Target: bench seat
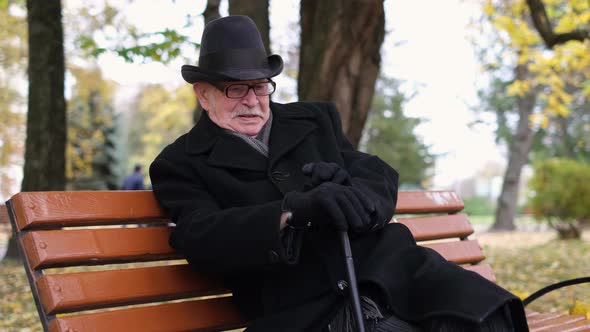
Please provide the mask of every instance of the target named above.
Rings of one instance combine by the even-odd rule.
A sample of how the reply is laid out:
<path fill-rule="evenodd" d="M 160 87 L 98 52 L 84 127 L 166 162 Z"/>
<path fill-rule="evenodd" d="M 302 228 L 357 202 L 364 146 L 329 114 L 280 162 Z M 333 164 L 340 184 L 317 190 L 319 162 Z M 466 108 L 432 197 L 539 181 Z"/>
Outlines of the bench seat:
<path fill-rule="evenodd" d="M 232 303 L 231 294 L 219 281 L 191 270 L 184 259 L 167 244 L 172 226 L 150 191 L 83 191 L 79 192 L 37 192 L 19 193 L 8 201 L 8 210 L 44 330 L 57 332 L 92 331 L 221 331 L 243 327 L 248 323 Z M 477 241 L 467 238 L 474 232 L 466 214 L 460 214 L 464 204 L 455 193 L 447 191 L 400 191 L 395 221 L 405 224 L 420 244 L 432 248 L 448 259 L 495 282 L 491 266 L 481 263 L 486 257 Z M 590 323 L 583 316 L 529 313 L 527 317 L 531 331 L 590 331 Z M 133 227 L 147 224 L 154 227 Z"/>

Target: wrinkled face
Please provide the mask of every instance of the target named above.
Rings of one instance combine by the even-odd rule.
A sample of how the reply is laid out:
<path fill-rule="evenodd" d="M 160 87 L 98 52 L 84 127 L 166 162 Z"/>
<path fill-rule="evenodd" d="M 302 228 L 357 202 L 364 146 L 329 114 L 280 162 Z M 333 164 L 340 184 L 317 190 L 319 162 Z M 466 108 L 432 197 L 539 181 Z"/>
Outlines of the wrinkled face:
<path fill-rule="evenodd" d="M 253 137 L 257 135 L 268 120 L 270 112 L 269 103 L 269 96 L 259 96 L 255 94 L 253 89 L 249 89 L 246 95 L 240 99 L 228 98 L 224 92 L 208 83 L 202 82 L 198 82 L 192 85 L 201 105 L 208 113 L 211 120 L 220 127 L 244 134 Z M 263 79 L 263 80 L 241 81 L 238 83 L 253 84 L 267 81 Z M 216 86 L 223 87 L 235 82 L 221 82 Z"/>

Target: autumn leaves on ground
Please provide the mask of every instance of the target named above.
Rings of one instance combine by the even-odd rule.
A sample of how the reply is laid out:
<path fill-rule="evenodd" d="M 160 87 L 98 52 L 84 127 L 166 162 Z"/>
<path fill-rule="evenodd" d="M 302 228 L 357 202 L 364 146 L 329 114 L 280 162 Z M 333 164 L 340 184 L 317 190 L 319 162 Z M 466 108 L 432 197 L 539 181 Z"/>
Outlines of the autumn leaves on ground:
<path fill-rule="evenodd" d="M 585 232 L 582 240 L 558 241 L 555 237 L 555 233 L 550 230 L 540 232 L 480 233 L 475 236 L 483 246 L 487 256 L 486 261 L 492 265 L 498 284 L 521 296 L 526 296 L 542 287 L 561 280 L 590 275 L 590 231 Z M 0 297 L 2 301 L 0 305 L 0 331 L 42 331 L 36 311 L 34 302 L 21 263 L 7 261 L 0 261 Z M 551 293 L 532 303 L 527 309 L 546 312 L 568 312 L 578 299 L 578 307 L 590 304 L 590 284 L 570 287 Z M 0 241 L 6 241 L 5 237 L 0 237 Z"/>

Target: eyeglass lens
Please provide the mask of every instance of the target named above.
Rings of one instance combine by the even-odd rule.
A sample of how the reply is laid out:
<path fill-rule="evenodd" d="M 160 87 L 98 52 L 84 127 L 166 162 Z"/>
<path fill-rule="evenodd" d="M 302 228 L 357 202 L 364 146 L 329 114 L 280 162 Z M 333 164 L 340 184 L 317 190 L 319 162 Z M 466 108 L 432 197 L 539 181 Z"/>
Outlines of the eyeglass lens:
<path fill-rule="evenodd" d="M 252 88 L 255 94 L 259 96 L 264 96 L 272 94 L 274 91 L 274 85 L 270 82 L 262 82 L 251 85 L 245 84 L 233 84 L 226 87 L 226 93 L 227 97 L 232 98 L 241 98 L 248 94 L 249 89 Z"/>

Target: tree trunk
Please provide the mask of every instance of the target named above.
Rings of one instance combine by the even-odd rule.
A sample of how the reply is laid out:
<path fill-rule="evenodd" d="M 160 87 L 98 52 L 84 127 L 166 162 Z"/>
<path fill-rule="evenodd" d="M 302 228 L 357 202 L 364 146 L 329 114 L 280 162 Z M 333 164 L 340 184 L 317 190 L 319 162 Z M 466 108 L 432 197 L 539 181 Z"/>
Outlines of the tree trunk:
<path fill-rule="evenodd" d="M 29 79 L 26 147 L 22 191 L 37 191 L 64 190 L 66 181 L 65 174 L 66 122 L 66 105 L 64 95 L 64 75 L 65 67 L 61 7 L 60 0 L 27 0 L 28 42 L 29 51 L 28 66 L 28 75 Z"/>
<path fill-rule="evenodd" d="M 493 230 L 513 230 L 516 228 L 514 222 L 517 207 L 521 172 L 524 165 L 528 164 L 528 159 L 532 144 L 534 133 L 530 125 L 530 117 L 534 110 L 536 97 L 534 92 L 530 92 L 522 97 L 518 97 L 517 105 L 519 117 L 516 131 L 512 134 L 509 150 L 508 163 L 503 182 L 501 193 L 498 200 L 495 217 L 495 221 L 491 228 Z M 520 80 L 526 80 L 529 74 L 525 64 L 516 66 L 516 78 Z"/>
<path fill-rule="evenodd" d="M 5 255 L 4 258 L 5 259 L 19 260 L 20 258 L 20 253 L 19 255 L 16 239 L 16 237 L 12 236 L 11 236 L 9 240 L 7 250 Z"/>
<path fill-rule="evenodd" d="M 326 0 L 322 1 L 310 0 L 301 0 L 301 44 L 298 85 L 299 100 L 314 100 L 331 101 L 335 103 L 341 115 L 344 132 L 355 147 L 358 145 L 367 117 L 380 67 L 380 48 L 384 38 L 385 30 L 383 0 Z"/>
<path fill-rule="evenodd" d="M 205 11 L 203 13 L 205 24 L 206 24 L 215 19 L 220 18 L 219 10 L 220 0 L 208 0 L 207 2 Z M 197 104 L 193 112 L 193 124 L 197 123 L 203 111 L 203 109 L 197 99 Z"/>
<path fill-rule="evenodd" d="M 205 20 L 205 24 L 209 23 L 211 21 L 220 17 L 219 10 L 220 0 L 208 0 L 206 6 L 206 8 L 203 14 Z"/>
<path fill-rule="evenodd" d="M 269 18 L 269 4 L 268 0 L 229 0 L 229 15 L 242 15 L 249 16 L 256 24 L 260 32 L 265 47 L 268 53 L 270 53 L 270 40 L 269 33 L 270 29 Z"/>

